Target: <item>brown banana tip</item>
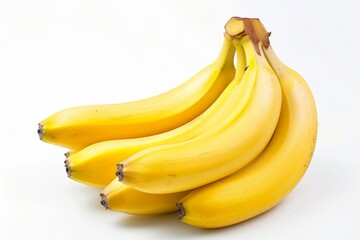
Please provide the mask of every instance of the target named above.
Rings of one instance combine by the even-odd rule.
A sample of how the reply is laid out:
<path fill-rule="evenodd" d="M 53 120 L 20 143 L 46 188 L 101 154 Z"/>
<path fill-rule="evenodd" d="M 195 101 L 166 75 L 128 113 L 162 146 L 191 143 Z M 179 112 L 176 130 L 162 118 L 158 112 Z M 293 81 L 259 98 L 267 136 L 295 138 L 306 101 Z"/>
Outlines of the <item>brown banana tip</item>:
<path fill-rule="evenodd" d="M 103 207 L 105 207 L 105 209 L 108 209 L 108 204 L 105 194 L 102 193 L 100 194 L 101 200 L 100 202 Z"/>
<path fill-rule="evenodd" d="M 65 152 L 67 153 L 64 153 L 65 158 L 68 158 L 70 156 L 70 152 Z"/>
<path fill-rule="evenodd" d="M 123 169 L 123 164 L 118 164 L 117 167 L 116 176 L 117 176 L 119 181 L 120 181 L 122 180 L 124 176 Z"/>
<path fill-rule="evenodd" d="M 71 175 L 71 167 L 69 165 L 69 161 L 67 160 L 64 161 L 65 165 L 65 169 L 68 176 L 69 178 Z"/>
<path fill-rule="evenodd" d="M 39 139 L 42 140 L 43 138 L 43 125 L 40 123 L 39 122 L 37 132 L 39 136 Z"/>
<path fill-rule="evenodd" d="M 181 220 L 185 215 L 185 210 L 181 202 L 178 202 L 176 205 L 177 209 L 176 212 L 178 216 L 179 220 Z"/>

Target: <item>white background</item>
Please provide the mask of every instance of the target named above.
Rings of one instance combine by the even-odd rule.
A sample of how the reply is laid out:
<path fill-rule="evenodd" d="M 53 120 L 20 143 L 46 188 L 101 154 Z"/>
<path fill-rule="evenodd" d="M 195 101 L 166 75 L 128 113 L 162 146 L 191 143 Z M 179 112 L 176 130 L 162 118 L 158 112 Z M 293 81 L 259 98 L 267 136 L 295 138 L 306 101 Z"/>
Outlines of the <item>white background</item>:
<path fill-rule="evenodd" d="M 235 0 L 168 1 L 70 0 L 0 0 L 0 123 L 1 128 L 0 219 L 0 239 L 235 239 L 360 239 L 359 228 L 360 200 L 359 117 L 360 83 L 359 35 L 357 2 L 348 0 L 337 1 Z M 99 203 L 99 189 L 94 189 L 72 181 L 66 177 L 63 162 L 65 149 L 40 142 L 36 133 L 38 122 L 54 112 L 67 107 L 78 105 L 129 101 L 155 95 L 178 85 L 211 62 L 221 48 L 223 27 L 230 16 L 259 17 L 268 30 L 272 32 L 271 41 L 273 47 L 283 61 L 303 75 L 313 91 L 317 102 L 319 118 L 319 133 L 316 151 L 307 173 L 295 190 L 278 206 L 264 215 L 232 227 L 211 231 L 194 228 L 181 223 L 174 214 L 151 217 L 132 216 L 104 210 Z"/>

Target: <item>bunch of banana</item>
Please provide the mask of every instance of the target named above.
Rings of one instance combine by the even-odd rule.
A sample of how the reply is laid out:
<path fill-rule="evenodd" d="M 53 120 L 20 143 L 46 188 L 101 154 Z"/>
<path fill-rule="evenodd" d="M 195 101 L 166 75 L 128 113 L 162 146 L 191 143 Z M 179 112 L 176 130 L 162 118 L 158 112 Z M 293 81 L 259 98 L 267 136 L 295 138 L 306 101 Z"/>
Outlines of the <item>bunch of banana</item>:
<path fill-rule="evenodd" d="M 132 214 L 157 214 L 176 211 L 180 220 L 188 224 L 203 228 L 217 228 L 232 225 L 256 216 L 274 207 L 297 185 L 309 166 L 315 147 L 317 132 L 317 113 L 313 96 L 305 80 L 297 73 L 282 63 L 271 48 L 268 33 L 259 19 L 232 17 L 225 26 L 224 43 L 217 60 L 178 88 L 155 97 L 125 104 L 87 106 L 67 109 L 54 114 L 40 123 L 38 132 L 42 140 L 68 148 L 65 163 L 66 171 L 69 177 L 81 183 L 102 188 L 101 203 L 106 209 Z M 236 54 L 236 62 L 234 68 L 234 54 Z"/>

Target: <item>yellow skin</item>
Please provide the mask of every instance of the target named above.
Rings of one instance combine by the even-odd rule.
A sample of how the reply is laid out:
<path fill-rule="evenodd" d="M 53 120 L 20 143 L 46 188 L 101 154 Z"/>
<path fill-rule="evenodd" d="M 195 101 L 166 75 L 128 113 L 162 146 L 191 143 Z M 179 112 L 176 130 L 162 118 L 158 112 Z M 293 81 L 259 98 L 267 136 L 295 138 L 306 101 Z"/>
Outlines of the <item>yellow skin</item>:
<path fill-rule="evenodd" d="M 246 84 L 252 84 L 252 82 L 245 83 L 244 87 L 239 88 L 239 81 L 232 81 L 221 94 L 217 100 L 203 113 L 199 116 L 191 121 L 175 129 L 159 134 L 141 138 L 113 140 L 105 141 L 93 144 L 79 151 L 71 151 L 66 161 L 66 166 L 69 177 L 75 180 L 92 186 L 101 187 L 105 187 L 114 177 L 117 169 L 116 164 L 136 153 L 147 148 L 163 144 L 174 143 L 191 139 L 216 126 L 221 122 L 224 122 L 227 117 L 232 113 L 235 108 L 240 109 L 239 102 L 243 99 L 249 98 L 251 92 L 247 90 L 251 87 L 246 87 Z M 237 53 L 237 70 L 235 79 L 241 80 L 246 66 L 245 53 L 239 50 Z M 233 74 L 229 71 L 229 77 Z"/>
<path fill-rule="evenodd" d="M 264 57 L 257 55 L 249 38 L 244 37 L 241 44 L 235 43 L 236 50 L 241 49 L 243 43 L 246 54 L 248 67 L 240 84 L 253 81 L 253 85 L 247 85 L 251 91 L 250 97 L 239 101 L 238 106 L 233 109 L 231 116 L 224 121 L 219 121 L 217 125 L 205 133 L 193 139 L 179 143 L 162 145 L 146 149 L 133 155 L 118 165 L 118 175 L 120 180 L 126 184 L 138 190 L 150 193 L 169 193 L 189 190 L 209 183 L 224 177 L 243 167 L 256 157 L 267 145 L 275 130 L 279 117 L 281 106 L 281 89 L 277 77 Z"/>
<path fill-rule="evenodd" d="M 264 152 L 248 166 L 232 175 L 213 183 L 193 191 L 179 202 L 178 214 L 182 221 L 191 225 L 203 228 L 217 228 L 232 225 L 254 217 L 270 209 L 279 203 L 298 183 L 306 172 L 312 158 L 317 136 L 317 115 L 315 103 L 312 93 L 304 79 L 297 73 L 283 64 L 270 47 L 264 50 L 266 57 L 279 78 L 282 88 L 283 100 L 279 123 L 272 140 Z"/>
<path fill-rule="evenodd" d="M 235 71 L 233 62 L 234 50 L 231 41 L 224 37 L 223 46 L 219 55 L 215 61 L 183 84 L 169 91 L 157 96 L 137 101 L 125 103 L 84 106 L 74 107 L 57 112 L 39 123 L 39 127 L 38 132 L 41 140 L 45 142 L 54 144 L 72 149 L 81 149 L 87 146 L 101 141 L 118 139 L 135 138 L 158 134 L 178 127 L 190 121 L 205 111 L 219 96 L 233 78 Z"/>
<path fill-rule="evenodd" d="M 189 193 L 189 191 L 176 193 L 166 194 L 151 194 L 138 191 L 118 181 L 118 179 L 114 179 L 103 191 L 100 195 L 101 197 L 101 203 L 105 208 L 113 211 L 117 211 L 129 214 L 143 215 L 167 213 L 176 211 L 176 203 L 187 194 Z"/>
<path fill-rule="evenodd" d="M 73 155 L 79 151 L 79 150 L 72 149 L 68 151 L 64 154 L 66 158 L 67 158 Z"/>

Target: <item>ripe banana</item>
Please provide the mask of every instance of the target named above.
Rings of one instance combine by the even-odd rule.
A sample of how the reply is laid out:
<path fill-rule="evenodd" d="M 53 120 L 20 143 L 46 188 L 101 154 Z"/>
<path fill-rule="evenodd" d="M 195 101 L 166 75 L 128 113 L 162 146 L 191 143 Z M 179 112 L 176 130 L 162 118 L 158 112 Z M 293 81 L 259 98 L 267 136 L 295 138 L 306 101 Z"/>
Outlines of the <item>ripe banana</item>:
<path fill-rule="evenodd" d="M 234 50 L 231 41 L 224 37 L 223 45 L 220 53 L 214 62 L 202 70 L 190 79 L 179 86 L 171 90 L 160 95 L 145 99 L 127 103 L 95 105 L 74 107 L 57 112 L 39 123 L 38 133 L 41 140 L 45 142 L 54 144 L 73 149 L 81 149 L 91 144 L 102 141 L 108 140 L 130 138 L 142 137 L 160 133 L 176 128 L 190 121 L 202 113 L 214 102 L 229 83 L 233 79 L 235 71 L 233 62 Z"/>
<path fill-rule="evenodd" d="M 273 134 L 279 118 L 281 103 L 281 89 L 277 77 L 264 56 L 256 53 L 256 49 L 248 37 L 244 37 L 238 42 L 233 42 L 237 51 L 242 51 L 243 45 L 246 54 L 248 67 L 240 83 L 253 82 L 247 86 L 251 89 L 250 97 L 238 102 L 239 106 L 234 108 L 228 121 L 219 121 L 217 125 L 207 132 L 193 139 L 183 142 L 152 147 L 136 153 L 118 165 L 117 175 L 122 182 L 140 191 L 151 193 L 169 193 L 183 191 L 195 188 L 219 179 L 233 173 L 247 164 L 252 160 L 265 148 Z"/>
<path fill-rule="evenodd" d="M 249 98 L 251 94 L 252 82 L 248 81 L 243 83 L 240 88 L 239 81 L 243 76 L 246 65 L 245 53 L 242 49 L 238 49 L 237 56 L 237 70 L 235 80 L 231 81 L 215 102 L 203 113 L 199 116 L 191 121 L 175 129 L 159 134 L 146 137 L 138 138 L 114 140 L 105 141 L 93 144 L 77 152 L 72 150 L 65 162 L 65 165 L 68 176 L 74 180 L 96 187 L 104 187 L 111 182 L 117 169 L 116 164 L 136 153 L 147 148 L 163 144 L 167 144 L 179 142 L 191 139 L 212 128 L 216 127 L 221 122 L 226 121 L 227 116 L 231 115 L 235 108 L 240 109 L 239 102 Z"/>
<path fill-rule="evenodd" d="M 115 211 L 118 211 L 129 214 L 139 214 L 143 215 L 150 214 L 158 214 L 172 212 L 176 212 L 176 203 L 187 194 L 189 193 L 189 191 L 176 193 L 166 194 L 151 194 L 138 191 L 118 181 L 117 177 L 106 187 L 100 195 L 101 197 L 101 204 L 107 209 Z"/>
<path fill-rule="evenodd" d="M 317 115 L 315 103 L 312 93 L 304 79 L 297 73 L 282 63 L 270 46 L 263 50 L 270 64 L 279 78 L 282 89 L 283 100 L 279 123 L 272 139 L 265 151 L 247 166 L 239 171 L 227 177 L 193 191 L 181 200 L 178 204 L 178 215 L 182 222 L 195 226 L 205 228 L 217 228 L 227 226 L 241 222 L 256 216 L 270 209 L 276 205 L 294 188 L 304 175 L 310 163 L 315 146 L 317 134 Z"/>

